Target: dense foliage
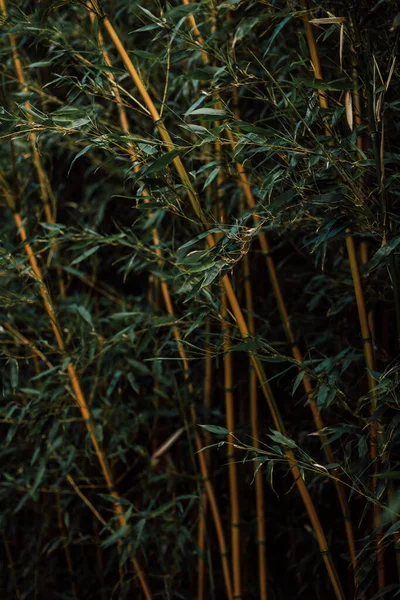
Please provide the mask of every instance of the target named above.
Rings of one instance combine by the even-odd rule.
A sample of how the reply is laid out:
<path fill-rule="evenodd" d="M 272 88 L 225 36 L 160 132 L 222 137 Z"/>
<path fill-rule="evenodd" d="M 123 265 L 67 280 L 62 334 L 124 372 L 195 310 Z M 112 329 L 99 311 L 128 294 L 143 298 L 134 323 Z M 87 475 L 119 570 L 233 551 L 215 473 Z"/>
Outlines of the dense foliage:
<path fill-rule="evenodd" d="M 400 325 L 399 218 L 399 79 L 397 54 L 400 7 L 398 0 L 323 1 L 203 0 L 190 4 L 186 1 L 90 0 L 1 0 L 1 152 L 0 350 L 2 373 L 0 518 L 4 559 L 0 566 L 1 598 L 154 598 L 183 599 L 392 598 L 400 594 L 399 400 L 398 387 Z"/>

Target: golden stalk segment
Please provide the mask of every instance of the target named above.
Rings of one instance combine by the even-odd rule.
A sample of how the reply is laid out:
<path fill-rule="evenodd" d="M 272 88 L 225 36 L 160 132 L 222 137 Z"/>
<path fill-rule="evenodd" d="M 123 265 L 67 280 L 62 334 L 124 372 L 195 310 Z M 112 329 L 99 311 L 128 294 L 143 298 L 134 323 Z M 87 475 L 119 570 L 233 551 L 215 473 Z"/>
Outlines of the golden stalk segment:
<path fill-rule="evenodd" d="M 264 499 L 264 491 L 262 471 L 260 469 L 255 476 L 255 484 L 257 523 L 258 562 L 259 574 L 259 586 L 260 600 L 267 600 L 268 596 L 267 575 L 267 562 L 266 543 L 265 522 Z M 249 381 L 250 409 L 252 434 L 254 447 L 259 448 L 259 428 L 257 379 L 253 368 L 250 364 Z M 256 332 L 255 326 L 253 296 L 252 291 L 249 257 L 247 253 L 243 258 L 244 270 L 246 307 L 248 315 L 247 317 L 249 332 L 253 338 Z"/>
<path fill-rule="evenodd" d="M 231 558 L 233 577 L 233 582 L 234 596 L 235 600 L 241 600 L 242 596 L 241 585 L 240 532 L 240 516 L 237 465 L 235 461 L 235 456 L 234 447 L 228 436 L 227 455 L 229 474 L 230 500 L 231 522 Z M 232 355 L 230 351 L 230 326 L 227 320 L 228 310 L 226 295 L 223 292 L 222 299 L 222 306 L 221 310 L 223 334 L 224 364 L 224 385 L 226 420 L 226 427 L 229 432 L 235 432 L 235 426 L 233 384 L 233 374 Z"/>
<path fill-rule="evenodd" d="M 324 561 L 335 593 L 336 598 L 343 600 L 344 596 L 341 586 L 327 543 L 322 527 L 307 488 L 297 465 L 296 458 L 291 450 L 286 450 L 285 453 L 297 486 L 308 513 Z M 129 73 L 159 130 L 161 136 L 164 140 L 168 150 L 174 149 L 173 144 L 164 124 L 159 122 L 159 114 L 141 80 L 119 37 L 107 16 L 100 10 L 100 6 L 97 0 L 91 0 L 91 6 L 95 13 L 98 14 L 116 49 Z M 256 353 L 251 352 L 250 357 L 262 390 L 270 410 L 275 427 L 280 433 L 285 434 L 285 428 L 263 368 L 261 360 Z M 221 279 L 233 314 L 241 335 L 245 340 L 249 338 L 249 332 L 241 309 L 228 276 L 226 275 Z M 175 167 L 187 192 L 195 213 L 203 225 L 207 223 L 197 196 L 181 160 L 174 162 Z M 209 247 L 215 247 L 215 240 L 213 234 L 208 234 L 206 240 Z M 200 457 L 204 460 L 200 452 Z"/>
<path fill-rule="evenodd" d="M 371 413 L 375 413 L 377 396 L 375 386 L 375 381 L 370 372 L 375 369 L 375 361 L 372 337 L 366 309 L 356 250 L 353 237 L 349 229 L 346 229 L 346 245 L 352 276 L 360 324 L 365 360 L 368 371 L 367 375 L 368 383 L 372 398 Z M 312 26 L 306 13 L 303 19 L 314 72 L 316 79 L 324 80 Z M 378 587 L 381 591 L 385 586 L 385 570 L 382 545 L 382 531 L 377 536 Z M 377 428 L 373 419 L 370 424 L 370 455 L 374 465 L 374 470 L 376 475 L 378 454 L 377 441 Z M 373 515 L 374 528 L 379 528 L 381 524 L 380 508 L 374 504 Z M 322 97 L 320 92 L 320 108 L 328 108 L 326 96 Z M 308 11 L 308 0 L 301 0 L 302 7 Z M 373 478 L 373 491 L 376 492 L 376 478 Z M 360 117 L 358 106 L 358 119 Z M 360 141 L 357 145 L 360 149 Z"/>
<path fill-rule="evenodd" d="M 13 213 L 14 221 L 29 261 L 32 270 L 38 284 L 44 307 L 50 322 L 58 348 L 64 358 L 68 358 L 68 353 L 54 309 L 50 293 L 46 285 L 32 248 L 27 239 L 27 234 L 20 215 L 15 209 L 15 202 L 4 179 L 0 175 L 0 182 L 7 205 Z M 101 449 L 97 440 L 95 427 L 90 410 L 80 384 L 74 365 L 70 359 L 67 367 L 67 371 L 80 412 L 88 430 L 89 436 L 109 492 L 116 500 L 114 507 L 120 527 L 126 526 L 126 521 L 122 505 L 118 501 L 118 496 L 115 490 L 109 465 L 106 457 Z M 151 600 L 151 595 L 146 581 L 137 560 L 133 558 L 132 563 L 142 587 L 146 600 Z"/>
<path fill-rule="evenodd" d="M 205 493 L 202 497 L 198 536 L 201 543 L 200 549 L 204 547 L 205 523 L 206 498 L 210 504 L 219 544 L 227 596 L 229 600 L 233 600 L 233 595 L 229 565 L 227 557 L 227 548 L 220 515 L 213 488 L 209 478 L 207 463 L 204 455 L 201 451 L 203 446 L 199 434 L 195 430 L 195 443 L 198 454 L 201 473 L 204 481 Z M 189 377 L 189 364 L 179 328 L 174 324 L 173 333 L 183 365 L 184 377 L 187 382 L 189 394 L 193 397 L 194 389 Z M 117 104 L 121 128 L 126 135 L 130 134 L 128 119 L 119 92 L 114 75 L 111 71 L 107 74 L 112 85 Z M 172 302 L 168 286 L 165 280 L 159 279 L 163 300 L 168 314 L 173 317 L 175 316 Z M 199 581 L 198 600 L 204 597 L 204 559 L 200 552 L 198 575 Z M 162 256 L 157 228 L 153 227 L 152 234 L 155 251 L 161 265 L 162 263 Z M 101 32 L 99 32 L 99 42 L 106 65 L 112 67 L 110 58 L 105 48 Z M 135 171 L 140 170 L 134 145 L 130 143 L 130 156 Z M 191 409 L 192 422 L 196 427 L 196 418 L 193 403 Z M 147 202 L 148 193 L 145 188 L 142 194 Z M 93 22 L 94 15 L 91 11 L 90 15 Z M 209 386 L 209 394 L 212 391 Z"/>
<path fill-rule="evenodd" d="M 229 475 L 231 530 L 231 558 L 233 577 L 233 587 L 235 600 L 241 600 L 242 596 L 241 574 L 240 543 L 240 514 L 237 468 L 235 460 L 235 449 L 228 434 L 227 456 Z M 226 295 L 221 285 L 221 306 L 222 328 L 224 360 L 224 387 L 226 422 L 226 427 L 230 433 L 235 433 L 235 411 L 233 389 L 233 364 L 230 339 L 231 331 L 231 326 L 228 320 L 228 303 Z M 217 211 L 220 222 L 223 223 L 225 213 L 222 198 L 222 192 L 223 176 L 220 169 L 217 179 L 217 192 L 218 202 Z M 216 156 L 218 163 L 221 158 L 221 145 L 217 141 L 216 148 Z M 217 235 L 217 239 L 222 236 Z"/>
<path fill-rule="evenodd" d="M 35 133 L 31 131 L 29 138 L 31 145 L 32 155 L 39 182 L 41 195 L 46 219 L 48 223 L 54 222 L 51 205 L 51 196 L 50 185 L 47 177 L 42 165 L 40 155 L 37 146 L 37 137 Z M 9 33 L 8 36 L 12 53 L 14 65 L 17 77 L 23 91 L 27 93 L 28 89 L 25 77 L 14 34 Z M 26 115 L 29 122 L 33 123 L 33 119 L 31 113 L 31 105 L 29 100 L 25 100 L 25 107 L 28 109 Z M 0 9 L 4 17 L 7 18 L 7 12 L 5 0 L 0 0 Z"/>
<path fill-rule="evenodd" d="M 278 278 L 274 261 L 271 255 L 269 242 L 265 232 L 261 231 L 258 235 L 259 242 L 265 258 L 272 288 L 277 304 L 285 334 L 291 348 L 292 355 L 299 363 L 303 363 L 303 357 L 294 335 Z M 353 526 L 346 492 L 344 486 L 337 477 L 335 483 L 340 506 L 342 511 L 351 560 L 354 571 L 356 573 L 357 563 Z M 302 384 L 308 398 L 314 422 L 318 431 L 322 430 L 325 426 L 314 396 L 314 390 L 309 376 L 305 373 L 302 380 Z M 256 203 L 244 166 L 237 162 L 236 168 L 241 186 L 248 205 L 251 210 L 255 209 Z M 335 462 L 334 453 L 325 435 L 320 435 L 321 441 L 328 463 L 331 464 Z M 225 129 L 233 151 L 235 148 L 235 138 L 231 129 Z M 328 108 L 327 99 L 325 93 L 321 91 L 320 96 L 321 106 Z M 206 50 L 202 55 L 203 61 L 207 64 L 209 60 Z M 197 28 L 197 41 L 203 46 L 203 41 Z M 217 107 L 222 109 L 222 103 L 218 100 Z M 253 215 L 255 223 L 259 220 L 257 216 Z M 182 0 L 187 5 L 189 0 Z M 315 51 L 311 54 L 315 57 Z M 354 576 L 356 581 L 356 574 Z"/>
<path fill-rule="evenodd" d="M 200 503 L 201 510 L 198 531 L 198 547 L 199 551 L 198 572 L 197 600 L 204 600 L 205 588 L 205 570 L 206 548 L 206 529 L 208 502 L 207 495 L 204 491 L 201 496 Z M 205 421 L 208 422 L 209 415 L 212 401 L 212 380 L 213 382 L 212 356 L 209 339 L 210 331 L 210 321 L 206 321 L 206 338 L 205 361 L 204 386 L 204 395 L 203 400 Z M 205 431 L 204 439 L 206 447 L 211 444 L 211 436 L 209 432 Z M 206 463 L 209 463 L 209 454 L 206 450 Z"/>

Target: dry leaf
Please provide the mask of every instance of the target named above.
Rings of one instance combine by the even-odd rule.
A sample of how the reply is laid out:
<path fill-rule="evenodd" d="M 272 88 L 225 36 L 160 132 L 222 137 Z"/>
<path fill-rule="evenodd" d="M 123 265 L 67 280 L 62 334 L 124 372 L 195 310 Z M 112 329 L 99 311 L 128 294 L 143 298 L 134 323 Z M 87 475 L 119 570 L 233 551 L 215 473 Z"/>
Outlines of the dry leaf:
<path fill-rule="evenodd" d="M 318 25 L 328 25 L 337 23 L 338 24 L 344 23 L 345 19 L 344 17 L 330 17 L 326 18 L 319 18 L 313 19 L 309 21 L 311 24 Z"/>
<path fill-rule="evenodd" d="M 353 113 L 352 100 L 352 96 L 350 91 L 346 91 L 345 96 L 345 103 L 346 119 L 349 126 L 352 131 L 353 129 Z"/>

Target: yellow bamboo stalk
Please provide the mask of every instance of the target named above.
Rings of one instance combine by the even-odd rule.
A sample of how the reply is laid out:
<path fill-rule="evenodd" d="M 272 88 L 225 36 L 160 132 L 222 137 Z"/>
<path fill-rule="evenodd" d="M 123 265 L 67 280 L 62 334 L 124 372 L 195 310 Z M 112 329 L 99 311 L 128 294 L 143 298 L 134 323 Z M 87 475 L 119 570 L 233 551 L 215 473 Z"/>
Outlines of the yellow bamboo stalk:
<path fill-rule="evenodd" d="M 233 577 L 234 598 L 238 600 L 242 599 L 241 576 L 240 543 L 240 517 L 237 466 L 235 460 L 235 455 L 234 448 L 228 437 L 227 456 L 229 475 L 230 497 L 231 525 L 231 558 Z M 235 432 L 234 399 L 233 392 L 232 355 L 230 351 L 230 326 L 227 319 L 228 313 L 228 305 L 226 296 L 223 292 L 221 309 L 223 338 L 224 362 L 224 385 L 226 420 L 226 426 L 229 432 Z"/>
<path fill-rule="evenodd" d="M 51 205 L 51 188 L 47 177 L 42 165 L 40 155 L 37 146 L 37 137 L 35 133 L 31 131 L 29 138 L 31 145 L 32 157 L 39 181 L 40 189 L 46 220 L 49 224 L 53 222 L 53 217 Z M 23 92 L 27 92 L 28 89 L 21 60 L 19 56 L 16 39 L 13 33 L 9 33 L 8 36 L 12 53 L 15 71 Z M 30 111 L 31 107 L 30 100 L 25 100 L 25 107 L 28 109 L 26 115 L 29 122 L 33 124 L 33 118 Z M 4 18 L 7 18 L 7 10 L 5 0 L 0 0 L 0 8 Z"/>
<path fill-rule="evenodd" d="M 329 575 L 336 597 L 342 599 L 344 598 L 341 586 L 327 543 L 322 527 L 308 491 L 297 464 L 295 456 L 291 450 L 286 450 L 285 454 L 311 522 L 319 545 L 320 551 Z M 100 16 L 102 22 L 112 41 L 149 111 L 168 149 L 173 149 L 174 145 L 164 125 L 160 123 L 159 114 L 123 45 L 109 19 L 101 10 L 98 0 L 90 0 L 92 9 Z M 262 363 L 257 354 L 252 352 L 250 356 L 262 390 L 270 410 L 276 428 L 285 435 L 285 428 L 263 368 Z M 226 275 L 221 279 L 233 314 L 242 337 L 246 340 L 250 337 L 247 325 L 228 276 Z M 196 194 L 182 161 L 174 161 L 175 167 L 187 192 L 193 208 L 201 223 L 205 226 L 207 222 Z M 206 240 L 209 247 L 215 247 L 215 240 L 213 234 L 208 234 Z"/>
<path fill-rule="evenodd" d="M 235 451 L 230 437 L 228 434 L 227 456 L 229 475 L 230 501 L 231 527 L 231 558 L 233 577 L 233 587 L 235 600 L 241 600 L 242 596 L 241 573 L 240 546 L 240 514 L 238 484 L 237 467 L 235 460 Z M 230 338 L 231 334 L 231 328 L 228 318 L 228 303 L 226 294 L 221 285 L 221 309 L 223 342 L 224 362 L 224 386 L 226 421 L 226 427 L 230 433 L 235 433 L 235 413 L 233 389 L 233 367 Z M 222 188 L 223 180 L 222 171 L 220 170 L 217 178 L 218 210 L 220 222 L 224 223 L 224 216 L 225 212 L 222 200 Z M 216 148 L 216 154 L 217 160 L 221 160 L 221 146 L 217 141 Z"/>
<path fill-rule="evenodd" d="M 41 157 L 38 149 L 37 136 L 33 130 L 28 135 L 31 147 L 32 158 L 39 183 L 40 191 L 40 195 L 43 206 L 46 222 L 50 224 L 54 222 L 54 213 L 56 209 L 50 183 L 42 163 Z M 28 92 L 28 87 L 25 76 L 22 63 L 18 51 L 15 35 L 10 32 L 8 36 L 13 58 L 14 66 L 17 78 L 23 92 Z M 62 274 L 62 269 L 61 264 L 57 261 L 56 267 L 57 271 L 59 291 L 61 296 L 65 297 L 65 286 Z M 26 116 L 29 122 L 33 125 L 33 118 L 31 112 L 31 104 L 29 100 L 25 100 L 25 106 L 27 110 Z M 3 18 L 7 18 L 7 10 L 5 0 L 0 0 L 0 10 L 3 14 Z"/>
<path fill-rule="evenodd" d="M 359 271 L 357 255 L 353 238 L 349 229 L 346 229 L 346 244 L 354 287 L 362 337 L 365 360 L 368 371 L 367 376 L 370 392 L 372 397 L 371 412 L 374 413 L 376 409 L 376 400 L 377 396 L 375 388 L 375 381 L 369 371 L 375 370 L 375 361 L 373 345 L 371 334 L 365 303 L 361 279 Z M 308 45 L 310 52 L 314 73 L 316 79 L 323 80 L 323 75 L 315 40 L 313 28 L 306 13 L 303 18 Z M 377 544 L 378 586 L 381 591 L 385 586 L 385 569 L 382 542 L 382 533 L 378 533 L 376 538 Z M 377 429 L 373 420 L 370 424 L 370 457 L 373 462 L 375 474 L 378 466 Z M 380 508 L 374 504 L 373 515 L 374 528 L 379 528 L 381 524 Z M 326 96 L 322 96 L 320 91 L 319 95 L 321 108 L 327 108 L 328 104 Z M 307 0 L 301 0 L 301 4 L 304 9 L 308 11 L 308 4 Z M 376 478 L 374 478 L 372 483 L 374 494 L 376 490 Z M 358 109 L 358 118 L 360 118 L 360 114 Z"/>
<path fill-rule="evenodd" d="M 16 210 L 14 200 L 4 179 L 0 175 L 0 184 L 7 204 L 12 213 L 17 230 L 22 242 L 33 273 L 39 286 L 39 291 L 57 343 L 58 348 L 62 355 L 67 359 L 68 353 L 55 312 L 49 290 L 46 285 L 33 250 L 27 239 L 26 230 L 20 215 Z M 106 457 L 101 449 L 97 440 L 95 427 L 90 410 L 83 392 L 73 362 L 69 361 L 67 371 L 75 396 L 76 401 L 86 425 L 88 433 L 109 492 L 116 500 L 114 507 L 120 527 L 126 526 L 126 522 L 122 505 L 118 501 L 118 496 L 114 486 L 109 465 Z M 151 594 L 137 559 L 133 558 L 132 563 L 143 590 L 146 600 L 151 600 Z"/>
<path fill-rule="evenodd" d="M 209 478 L 207 462 L 202 452 L 199 456 L 200 467 L 204 481 L 204 485 L 206 493 L 202 494 L 198 536 L 199 544 L 198 589 L 198 596 L 199 600 L 204 596 L 204 556 L 201 551 L 204 550 L 205 518 L 207 503 L 207 499 L 210 504 L 218 538 L 227 594 L 229 599 L 233 598 L 232 586 L 227 558 L 227 549 L 220 516 L 214 492 Z M 118 110 L 121 128 L 126 135 L 130 133 L 128 120 L 113 73 L 109 71 L 108 76 L 113 88 L 113 92 L 115 96 Z M 194 394 L 193 384 L 189 380 L 189 364 L 179 328 L 174 325 L 173 332 L 183 364 L 185 378 L 187 382 L 190 396 Z M 168 286 L 164 279 L 159 280 L 164 303 L 168 314 L 173 317 L 175 316 Z M 157 227 L 152 227 L 152 234 L 155 252 L 162 266 L 162 255 Z M 105 62 L 108 66 L 113 67 L 110 58 L 105 48 L 101 32 L 99 32 L 98 38 Z M 130 144 L 130 157 L 135 171 L 140 170 L 134 145 Z M 195 431 L 195 442 L 198 453 L 202 448 L 202 443 L 199 434 Z M 196 415 L 192 404 L 192 419 L 194 426 L 196 423 Z M 147 202 L 148 193 L 145 188 L 142 194 Z M 208 395 L 211 396 L 211 383 L 208 382 Z M 94 15 L 91 11 L 91 20 L 94 21 Z"/>
<path fill-rule="evenodd" d="M 208 503 L 207 494 L 202 491 L 200 502 L 201 509 L 198 530 L 198 549 L 199 553 L 198 568 L 197 600 L 204 600 L 205 586 L 205 570 L 206 548 L 206 528 Z M 205 421 L 207 423 L 211 407 L 212 395 L 212 356 L 209 339 L 210 331 L 210 321 L 206 321 L 206 336 L 205 359 L 204 386 L 203 400 Z M 211 445 L 211 436 L 209 432 L 205 431 L 204 440 L 206 446 Z M 206 450 L 206 463 L 209 464 L 209 454 Z"/>
<path fill-rule="evenodd" d="M 270 253 L 270 246 L 266 234 L 262 231 L 257 235 L 265 257 L 271 283 L 283 326 L 287 339 L 290 344 L 293 357 L 300 363 L 304 362 L 303 357 L 294 335 L 276 271 L 274 261 Z M 337 478 L 335 484 L 343 516 L 352 564 L 356 580 L 356 572 L 357 562 L 353 528 L 351 520 L 351 516 L 345 489 L 341 481 Z M 302 383 L 309 401 L 314 421 L 318 431 L 322 430 L 325 426 L 322 417 L 319 412 L 310 378 L 305 374 L 302 379 Z M 255 210 L 256 204 L 244 166 L 240 163 L 235 163 L 240 183 L 249 208 Z M 325 435 L 319 435 L 329 464 L 335 462 L 333 450 L 328 443 Z M 235 148 L 235 139 L 231 130 L 227 129 L 227 133 L 233 151 Z M 325 93 L 321 91 L 320 100 L 326 109 L 328 105 Z M 199 44 L 204 45 L 200 32 L 197 28 L 196 38 Z M 203 61 L 207 64 L 209 60 L 207 52 L 202 53 Z M 219 100 L 215 106 L 222 109 L 222 104 Z M 253 218 L 256 224 L 259 219 L 255 214 Z M 238 109 L 236 100 L 235 112 L 237 116 Z M 188 0 L 182 0 L 185 4 L 189 4 Z M 193 16 L 192 28 L 195 21 Z"/>
<path fill-rule="evenodd" d="M 265 530 L 264 490 L 262 473 L 260 469 L 255 476 L 255 485 L 257 525 L 258 563 L 260 600 L 267 600 L 268 596 L 267 573 L 266 537 Z M 255 448 L 259 448 L 259 427 L 257 383 L 256 373 L 250 363 L 249 378 L 249 387 L 250 403 L 251 421 L 253 444 Z M 254 309 L 250 270 L 249 256 L 246 254 L 243 259 L 244 271 L 244 283 L 246 303 L 248 328 L 251 336 L 254 337 L 256 333 L 254 314 Z"/>

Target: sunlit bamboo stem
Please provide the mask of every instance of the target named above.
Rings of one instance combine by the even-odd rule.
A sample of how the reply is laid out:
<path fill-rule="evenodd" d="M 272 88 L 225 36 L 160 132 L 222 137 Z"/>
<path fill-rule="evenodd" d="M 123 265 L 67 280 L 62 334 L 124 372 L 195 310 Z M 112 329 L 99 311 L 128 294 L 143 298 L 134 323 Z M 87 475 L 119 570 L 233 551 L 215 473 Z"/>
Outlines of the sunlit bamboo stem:
<path fill-rule="evenodd" d="M 38 179 L 40 188 L 40 195 L 44 210 L 46 222 L 50 224 L 54 222 L 55 205 L 50 183 L 42 163 L 41 157 L 38 149 L 37 136 L 33 130 L 29 135 L 30 144 L 31 146 L 32 158 Z M 9 33 L 8 37 L 13 58 L 14 66 L 17 78 L 23 92 L 28 92 L 26 80 L 15 37 L 13 33 Z M 61 266 L 58 262 L 57 270 L 59 290 L 61 296 L 65 296 L 65 287 L 61 271 Z M 31 104 L 29 100 L 25 100 L 25 106 L 27 110 L 26 115 L 29 122 L 34 125 L 33 118 L 31 112 Z M 7 12 L 5 0 L 0 0 L 0 9 L 6 19 L 7 17 Z"/>
<path fill-rule="evenodd" d="M 228 598 L 233 598 L 229 567 L 227 559 L 227 549 L 220 516 L 214 492 L 209 477 L 206 459 L 203 453 L 201 453 L 202 443 L 199 435 L 195 430 L 195 441 L 197 450 L 200 454 L 198 455 L 206 493 L 201 504 L 201 509 L 199 525 L 199 541 L 204 540 L 205 530 L 205 517 L 206 497 L 210 503 L 219 543 L 225 582 Z M 177 326 L 173 326 L 173 332 L 183 364 L 185 378 L 188 383 L 189 393 L 192 397 L 194 393 L 193 385 L 189 380 L 189 365 L 183 344 L 181 334 Z M 130 133 L 127 115 L 122 103 L 117 85 L 111 70 L 108 75 L 112 85 L 118 109 L 121 127 L 126 135 Z M 159 281 L 164 302 L 167 312 L 171 316 L 175 316 L 168 286 L 164 279 L 160 279 Z M 203 543 L 200 550 L 198 573 L 199 583 L 199 600 L 204 594 L 204 556 L 201 550 L 205 551 Z M 162 256 L 157 228 L 153 227 L 152 234 L 155 251 L 161 265 L 162 263 Z M 135 147 L 131 143 L 130 148 L 130 156 L 136 173 L 140 168 L 137 158 Z M 109 56 L 105 48 L 101 33 L 99 33 L 99 41 L 106 64 L 112 66 Z M 196 416 L 192 405 L 192 416 L 193 424 L 196 425 Z M 148 194 L 145 188 L 142 193 L 146 201 Z M 93 22 L 94 15 L 90 13 Z"/>
<path fill-rule="evenodd" d="M 359 317 L 365 360 L 368 371 L 367 374 L 368 384 L 372 398 L 371 409 L 373 415 L 376 410 L 376 400 L 377 396 L 375 386 L 375 382 L 371 373 L 375 368 L 375 360 L 371 332 L 368 320 L 358 263 L 354 240 L 349 229 L 346 229 L 346 244 L 353 281 Z M 304 14 L 303 19 L 315 77 L 316 79 L 323 80 L 322 70 L 316 45 L 313 30 L 307 14 Z M 378 585 L 380 590 L 385 587 L 385 570 L 381 534 L 377 534 L 377 542 Z M 371 420 L 370 427 L 370 455 L 374 465 L 375 474 L 376 474 L 378 454 L 377 443 L 377 429 L 374 420 Z M 378 506 L 374 505 L 373 513 L 374 526 L 379 531 L 381 523 L 380 510 Z M 326 97 L 319 92 L 321 108 L 328 108 L 328 103 Z M 307 0 L 301 0 L 301 4 L 305 10 L 309 9 Z M 376 478 L 374 478 L 372 483 L 374 494 L 376 490 Z"/>
<path fill-rule="evenodd" d="M 230 435 L 228 435 L 227 456 L 229 475 L 230 502 L 231 524 L 231 559 L 232 565 L 234 597 L 239 600 L 242 598 L 240 547 L 240 514 L 237 469 L 234 447 Z M 226 427 L 230 433 L 235 433 L 235 412 L 233 388 L 233 363 L 232 359 L 230 338 L 231 334 L 231 328 L 228 318 L 228 303 L 226 295 L 222 287 L 221 292 L 221 308 L 223 343 L 224 361 L 224 387 L 226 422 Z M 222 198 L 222 192 L 223 178 L 221 168 L 217 178 L 218 212 L 218 216 L 221 223 L 225 222 L 225 213 Z M 216 158 L 220 163 L 221 159 L 221 147 L 218 142 L 216 145 Z"/>
<path fill-rule="evenodd" d="M 208 503 L 207 494 L 202 491 L 200 502 L 200 517 L 198 529 L 198 548 L 199 552 L 198 573 L 197 600 L 204 600 L 205 594 L 205 575 L 206 553 L 206 531 Z M 210 347 L 210 341 L 209 337 L 211 332 L 210 321 L 207 319 L 206 326 L 205 364 L 204 375 L 204 391 L 203 395 L 204 417 L 206 424 L 209 420 L 209 416 L 211 408 L 212 396 L 212 355 Z M 209 432 L 205 430 L 204 440 L 206 447 L 211 444 L 211 436 Z M 206 462 L 209 463 L 209 454 L 206 450 Z"/>
<path fill-rule="evenodd" d="M 277 303 L 286 336 L 292 349 L 293 357 L 300 363 L 304 362 L 300 349 L 295 340 L 291 325 L 276 271 L 274 262 L 270 252 L 269 242 L 264 232 L 260 232 L 258 237 L 260 242 L 261 247 L 266 258 L 267 266 L 273 290 Z M 338 496 L 344 519 L 346 534 L 348 541 L 350 553 L 354 570 L 356 570 L 356 554 L 353 529 L 352 527 L 350 511 L 347 498 L 344 487 L 340 481 L 336 478 L 335 483 L 337 490 Z M 308 397 L 314 420 L 318 430 L 322 430 L 325 426 L 314 398 L 314 391 L 309 377 L 305 374 L 302 379 L 302 383 Z M 249 207 L 254 211 L 256 204 L 246 172 L 242 164 L 236 162 L 236 167 L 241 185 Z M 335 462 L 333 452 L 330 445 L 326 443 L 327 439 L 325 435 L 321 435 L 321 440 L 329 464 Z M 235 139 L 231 129 L 226 129 L 233 150 L 235 150 Z M 203 46 L 204 43 L 201 37 L 200 33 L 197 28 L 196 39 Z M 321 102 L 327 106 L 326 96 L 323 91 L 320 95 Z M 209 61 L 207 52 L 203 52 L 202 57 L 205 64 Z M 222 109 L 222 103 L 218 100 L 217 107 Z M 255 223 L 259 219 L 254 215 Z M 187 4 L 188 0 L 182 0 Z M 195 23 L 194 16 L 192 21 Z M 235 110 L 238 110 L 236 105 Z"/>
<path fill-rule="evenodd" d="M 257 533 L 260 600 L 268 600 L 266 540 L 265 525 L 264 490 L 262 473 L 260 469 L 255 476 L 256 511 L 257 515 Z M 250 403 L 251 421 L 253 444 L 255 448 L 259 448 L 259 427 L 258 404 L 257 381 L 254 369 L 250 364 L 249 377 L 249 385 Z M 248 326 L 251 337 L 254 337 L 256 332 L 255 325 L 253 296 L 252 292 L 250 264 L 248 253 L 243 259 L 245 284 L 244 282 Z"/>
<path fill-rule="evenodd" d="M 305 505 L 319 544 L 320 551 L 328 572 L 336 597 L 340 599 L 344 598 L 341 586 L 327 543 L 322 527 L 308 491 L 297 464 L 295 456 L 291 450 L 286 450 L 286 455 L 302 499 Z M 145 103 L 153 120 L 157 126 L 168 150 L 174 149 L 170 135 L 160 120 L 160 116 L 121 41 L 109 19 L 101 10 L 99 2 L 95 0 L 91 0 L 91 5 L 93 9 L 100 17 L 104 26 L 116 48 L 122 60 Z M 284 434 L 285 428 L 263 368 L 262 363 L 257 354 L 252 352 L 250 356 L 262 390 L 270 410 L 274 422 L 275 428 Z M 249 332 L 243 314 L 231 284 L 229 277 L 225 275 L 221 280 L 233 314 L 242 337 L 248 340 Z M 195 191 L 181 160 L 175 160 L 174 165 L 188 194 L 194 211 L 204 227 L 208 224 L 203 212 Z M 215 247 L 215 240 L 213 234 L 208 234 L 206 240 L 209 247 Z"/>
<path fill-rule="evenodd" d="M 108 461 L 97 440 L 95 427 L 90 410 L 84 395 L 72 360 L 68 357 L 68 353 L 55 312 L 49 290 L 46 285 L 33 250 L 27 239 L 26 231 L 20 215 L 16 212 L 14 200 L 4 179 L 0 176 L 0 183 L 7 205 L 12 212 L 17 231 L 22 242 L 34 276 L 38 284 L 39 291 L 59 350 L 65 359 L 69 358 L 67 367 L 67 371 L 79 409 L 87 427 L 90 439 L 92 444 L 110 495 L 114 496 L 116 500 L 114 507 L 120 527 L 126 526 L 126 522 L 122 505 L 118 501 L 118 496 L 115 490 Z M 146 600 L 151 600 L 151 595 L 146 581 L 136 558 L 132 558 L 132 563 L 142 587 Z"/>

